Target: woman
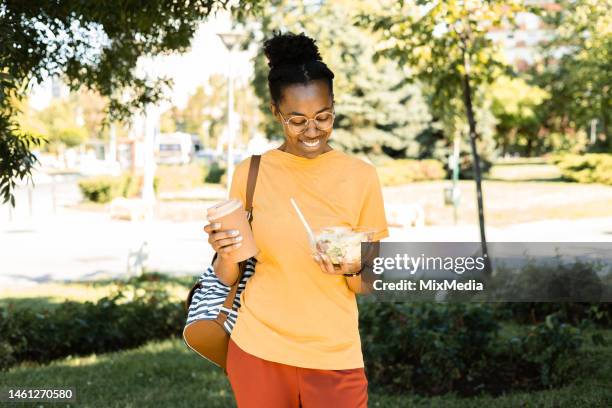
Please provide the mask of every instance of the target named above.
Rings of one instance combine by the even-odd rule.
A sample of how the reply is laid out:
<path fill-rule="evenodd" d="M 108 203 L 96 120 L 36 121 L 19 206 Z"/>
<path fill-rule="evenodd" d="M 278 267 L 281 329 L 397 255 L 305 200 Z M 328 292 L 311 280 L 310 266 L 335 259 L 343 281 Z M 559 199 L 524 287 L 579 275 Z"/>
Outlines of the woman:
<path fill-rule="evenodd" d="M 313 229 L 337 225 L 369 227 L 375 230 L 374 240 L 378 241 L 388 235 L 381 191 L 375 168 L 360 160 L 333 149 L 328 144 L 334 119 L 333 72 L 322 62 L 316 43 L 308 36 L 288 34 L 274 36 L 263 44 L 269 63 L 270 110 L 284 130 L 285 141 L 281 146 L 262 155 L 253 202 L 253 231 L 258 250 L 256 269 L 241 297 L 241 306 L 228 348 L 227 372 L 239 407 L 351 407 L 367 407 L 367 386 L 358 327 L 358 312 L 355 295 L 363 291 L 359 265 L 334 266 L 326 255 L 312 252 L 306 231 L 289 200 L 293 197 Z M 216 223 L 205 227 L 211 246 L 219 254 L 214 269 L 221 281 L 231 286 L 237 279 L 239 266 L 227 261 L 227 255 L 240 246 L 241 238 Z M 244 201 L 250 158 L 237 165 L 229 196 Z"/>

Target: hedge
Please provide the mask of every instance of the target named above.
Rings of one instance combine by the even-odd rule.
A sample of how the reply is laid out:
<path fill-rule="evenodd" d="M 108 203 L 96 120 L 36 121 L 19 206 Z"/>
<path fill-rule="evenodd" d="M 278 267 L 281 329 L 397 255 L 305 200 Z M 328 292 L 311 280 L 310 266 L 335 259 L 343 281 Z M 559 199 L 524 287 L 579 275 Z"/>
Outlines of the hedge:
<path fill-rule="evenodd" d="M 123 197 L 130 198 L 138 196 L 142 188 L 143 176 L 133 173 L 127 172 L 119 176 L 96 176 L 82 179 L 78 183 L 81 192 L 86 200 L 98 203 L 107 203 L 118 197 Z M 159 180 L 156 176 L 154 179 L 154 188 L 157 193 Z"/>
<path fill-rule="evenodd" d="M 8 308 L 0 309 L 0 371 L 22 361 L 46 362 L 71 355 L 86 355 L 92 353 L 100 353 L 136 347 L 152 340 L 178 336 L 182 331 L 184 320 L 184 305 L 169 301 L 167 293 L 162 290 L 134 288 L 131 292 L 120 290 L 113 295 L 102 298 L 95 303 L 67 301 L 52 310 L 42 310 L 22 309 L 12 310 Z"/>
<path fill-rule="evenodd" d="M 432 159 L 421 160 L 401 159 L 396 159 L 376 168 L 377 169 L 381 184 L 384 186 L 389 186 L 400 185 L 418 181 L 441 180 L 446 178 L 446 171 L 443 164 L 440 161 Z"/>
<path fill-rule="evenodd" d="M 578 362 L 577 353 L 583 343 L 580 329 L 562 322 L 554 315 L 549 315 L 544 323 L 528 327 L 521 335 L 503 339 L 499 334 L 500 326 L 492 309 L 481 305 L 416 303 L 370 303 L 360 308 L 360 326 L 366 365 L 369 381 L 389 392 L 410 392 L 426 395 L 443 394 L 453 392 L 467 396 L 485 392 L 496 395 L 512 390 L 532 390 L 559 386 L 569 381 Z"/>
<path fill-rule="evenodd" d="M 608 185 L 612 185 L 612 154 L 600 153 L 589 153 L 591 154 L 577 155 L 570 154 L 562 155 L 552 156 L 551 161 L 558 166 L 562 174 L 562 178 L 568 181 L 573 181 L 581 183 L 600 183 Z"/>
<path fill-rule="evenodd" d="M 506 338 L 499 336 L 500 326 L 493 308 L 479 305 L 417 303 L 375 303 L 359 298 L 360 328 L 368 379 L 374 385 L 389 392 L 411 392 L 428 395 L 452 392 L 469 395 L 485 392 L 496 394 L 515 389 L 534 389 L 557 386 L 568 381 L 577 362 L 582 339 L 579 329 L 560 321 L 554 314 L 546 317 L 545 322 L 527 327 L 522 335 Z M 45 362 L 70 355 L 84 355 L 136 347 L 148 341 L 181 335 L 186 316 L 182 303 L 171 301 L 163 290 L 134 288 L 131 292 L 122 291 L 93 303 L 66 302 L 50 311 L 0 309 L 0 368 L 4 369 L 23 361 Z"/>

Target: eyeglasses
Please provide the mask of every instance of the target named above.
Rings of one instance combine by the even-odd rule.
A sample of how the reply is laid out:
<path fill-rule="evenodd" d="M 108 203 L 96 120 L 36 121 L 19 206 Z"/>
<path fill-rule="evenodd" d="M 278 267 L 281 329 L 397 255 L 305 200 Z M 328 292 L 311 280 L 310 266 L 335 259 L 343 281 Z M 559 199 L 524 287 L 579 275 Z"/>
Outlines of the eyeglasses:
<path fill-rule="evenodd" d="M 285 120 L 285 119 L 281 112 L 278 111 L 283 121 L 293 133 L 301 133 L 305 131 L 308 127 L 310 121 L 313 121 L 317 129 L 325 131 L 330 129 L 333 125 L 335 114 L 334 112 L 322 112 L 317 114 L 314 118 L 310 119 L 305 116 L 292 116 Z"/>

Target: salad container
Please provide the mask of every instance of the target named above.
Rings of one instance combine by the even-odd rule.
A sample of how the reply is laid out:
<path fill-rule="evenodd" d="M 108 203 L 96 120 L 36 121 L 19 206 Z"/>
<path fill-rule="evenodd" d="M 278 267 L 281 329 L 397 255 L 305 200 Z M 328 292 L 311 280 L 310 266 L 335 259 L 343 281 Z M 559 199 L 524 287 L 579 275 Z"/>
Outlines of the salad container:
<path fill-rule="evenodd" d="M 339 226 L 332 226 L 314 230 L 317 250 L 327 255 L 330 259 L 332 263 L 338 265 L 342 263 L 356 263 L 361 261 L 361 242 L 371 242 L 375 232 L 373 229 L 361 227 Z"/>

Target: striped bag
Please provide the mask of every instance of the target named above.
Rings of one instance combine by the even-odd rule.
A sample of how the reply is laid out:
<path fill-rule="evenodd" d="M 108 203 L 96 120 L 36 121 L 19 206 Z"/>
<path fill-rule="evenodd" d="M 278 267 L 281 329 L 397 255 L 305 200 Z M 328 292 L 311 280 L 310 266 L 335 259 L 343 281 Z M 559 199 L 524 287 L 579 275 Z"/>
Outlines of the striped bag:
<path fill-rule="evenodd" d="M 226 361 L 229 338 L 237 319 L 238 310 L 240 306 L 240 296 L 246 286 L 247 281 L 254 273 L 256 260 L 251 258 L 239 263 L 239 272 L 237 282 L 230 286 L 223 284 L 216 276 L 213 266 L 217 256 L 216 252 L 210 265 L 191 288 L 185 302 L 187 317 L 183 332 L 183 339 L 186 345 L 202 357 L 223 368 L 226 375 Z M 246 201 L 246 211 L 249 225 L 252 221 L 252 203 L 260 159 L 260 155 L 252 155 L 247 182 Z"/>
<path fill-rule="evenodd" d="M 255 261 L 253 257 L 247 260 L 246 267 L 238 285 L 236 293 L 233 300 L 233 305 L 231 309 L 223 307 L 223 304 L 229 294 L 232 287 L 224 284 L 219 280 L 211 266 L 199 277 L 198 282 L 202 285 L 195 290 L 189 307 L 186 325 L 200 319 L 213 320 L 217 318 L 220 309 L 227 313 L 227 318 L 223 325 L 225 331 L 230 335 L 236 322 L 237 312 L 241 305 L 240 298 L 248 280 L 253 274 L 255 270 Z"/>

